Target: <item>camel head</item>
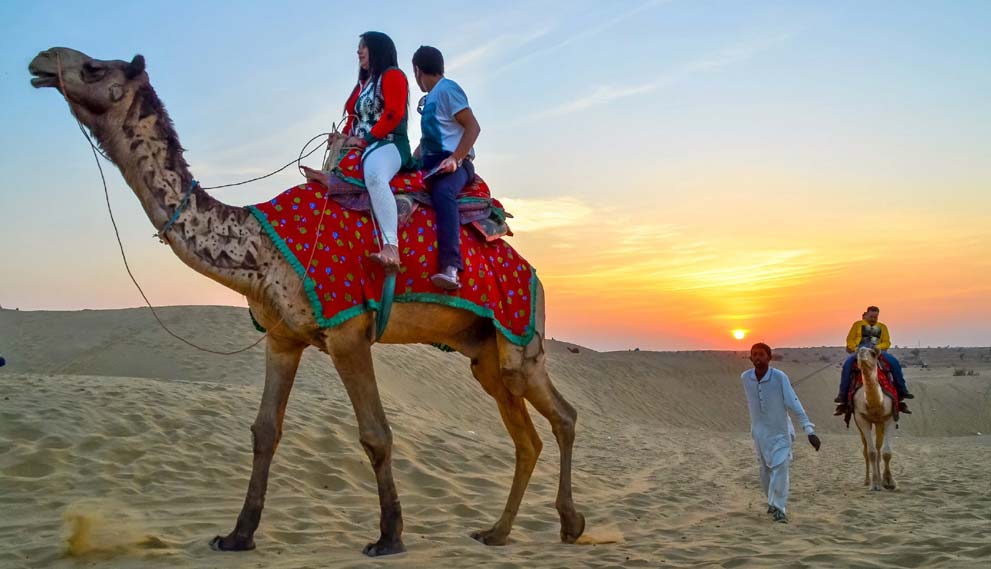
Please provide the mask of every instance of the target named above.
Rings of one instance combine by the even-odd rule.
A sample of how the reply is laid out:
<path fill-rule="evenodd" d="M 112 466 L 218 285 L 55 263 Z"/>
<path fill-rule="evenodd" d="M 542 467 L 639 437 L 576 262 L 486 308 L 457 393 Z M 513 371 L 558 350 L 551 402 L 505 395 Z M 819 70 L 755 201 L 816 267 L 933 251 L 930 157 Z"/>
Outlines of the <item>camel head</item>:
<path fill-rule="evenodd" d="M 84 125 L 95 131 L 107 131 L 112 124 L 120 124 L 139 89 L 149 83 L 143 56 L 137 54 L 131 62 L 116 60 L 107 61 L 94 59 L 81 52 L 67 48 L 55 47 L 38 54 L 29 65 L 29 72 L 34 76 L 30 82 L 37 88 L 52 87 L 63 93 L 74 113 Z"/>
<path fill-rule="evenodd" d="M 856 357 L 859 369 L 863 371 L 867 371 L 875 369 L 878 364 L 878 359 L 880 355 L 880 350 L 876 347 L 866 347 L 862 346 L 857 349 L 856 353 Z"/>

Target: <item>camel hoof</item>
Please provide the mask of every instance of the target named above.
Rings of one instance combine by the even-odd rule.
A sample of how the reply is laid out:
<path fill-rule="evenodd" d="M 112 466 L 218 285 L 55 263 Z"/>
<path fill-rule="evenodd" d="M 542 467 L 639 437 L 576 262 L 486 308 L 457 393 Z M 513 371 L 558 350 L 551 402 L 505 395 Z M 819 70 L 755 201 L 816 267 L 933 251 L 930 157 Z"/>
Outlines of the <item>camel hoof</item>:
<path fill-rule="evenodd" d="M 377 542 L 368 544 L 363 548 L 362 553 L 370 557 L 375 557 L 396 554 L 406 552 L 405 547 L 401 540 L 394 542 L 387 542 L 381 539 Z"/>
<path fill-rule="evenodd" d="M 571 544 L 575 543 L 580 536 L 584 533 L 586 522 L 584 515 L 576 512 L 577 522 L 567 523 L 562 518 L 562 528 L 560 534 L 562 542 Z"/>
<path fill-rule="evenodd" d="M 226 537 L 216 536 L 210 541 L 210 548 L 215 551 L 246 551 L 255 549 L 255 544 L 252 537 L 245 541 L 236 539 L 230 535 Z"/>
<path fill-rule="evenodd" d="M 494 530 L 496 529 L 491 529 L 487 530 L 477 531 L 471 533 L 470 536 L 477 541 L 488 546 L 502 546 L 508 544 L 508 535 L 501 535 Z"/>
<path fill-rule="evenodd" d="M 895 490 L 897 485 L 893 482 L 888 482 L 883 485 L 883 487 L 887 490 Z"/>

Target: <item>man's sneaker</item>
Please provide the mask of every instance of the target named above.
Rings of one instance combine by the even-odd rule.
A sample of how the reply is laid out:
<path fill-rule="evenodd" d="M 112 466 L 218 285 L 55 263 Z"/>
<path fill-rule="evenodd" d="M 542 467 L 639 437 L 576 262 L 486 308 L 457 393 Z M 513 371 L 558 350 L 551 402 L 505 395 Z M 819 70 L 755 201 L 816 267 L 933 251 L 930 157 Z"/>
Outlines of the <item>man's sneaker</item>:
<path fill-rule="evenodd" d="M 841 396 L 837 396 L 834 400 L 835 403 L 846 403 L 847 401 L 847 399 L 845 397 Z"/>
<path fill-rule="evenodd" d="M 454 267 L 449 266 L 444 268 L 444 270 L 430 277 L 430 281 L 439 288 L 446 290 L 456 290 L 462 287 L 458 279 L 458 270 Z"/>
<path fill-rule="evenodd" d="M 845 403 L 841 403 L 836 406 L 834 412 L 834 416 L 840 416 L 844 415 L 849 412 L 850 408 L 849 409 L 849 404 Z"/>
<path fill-rule="evenodd" d="M 772 514 L 772 517 L 775 522 L 787 524 L 789 521 L 787 516 L 784 512 L 779 509 L 775 508 Z"/>
<path fill-rule="evenodd" d="M 900 399 L 914 399 L 914 395 L 906 391 L 906 392 L 899 394 Z"/>

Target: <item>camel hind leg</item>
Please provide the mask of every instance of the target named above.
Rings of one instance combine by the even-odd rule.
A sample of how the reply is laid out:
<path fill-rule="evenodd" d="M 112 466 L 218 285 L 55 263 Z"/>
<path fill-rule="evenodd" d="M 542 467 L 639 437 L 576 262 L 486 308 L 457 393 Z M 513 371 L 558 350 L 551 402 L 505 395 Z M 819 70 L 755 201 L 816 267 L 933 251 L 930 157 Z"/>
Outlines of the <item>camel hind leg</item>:
<path fill-rule="evenodd" d="M 503 382 L 499 359 L 497 344 L 494 338 L 472 359 L 471 371 L 487 393 L 493 397 L 497 403 L 502 420 L 514 443 L 516 461 L 513 481 L 504 511 L 499 519 L 491 529 L 473 532 L 471 537 L 487 545 L 502 545 L 506 544 L 530 478 L 542 448 L 542 443 L 531 420 L 523 398 L 512 393 Z"/>
<path fill-rule="evenodd" d="M 883 487 L 888 490 L 892 490 L 896 489 L 896 484 L 891 473 L 890 467 L 890 463 L 892 456 L 892 448 L 891 446 L 892 432 L 891 426 L 893 421 L 890 418 L 885 424 L 879 425 L 880 435 L 883 440 L 881 446 L 881 453 L 884 463 L 884 468 L 882 482 Z"/>
<path fill-rule="evenodd" d="M 503 378 L 510 391 L 523 397 L 542 415 L 549 421 L 560 451 L 560 468 L 558 492 L 555 504 L 561 520 L 561 540 L 566 543 L 574 543 L 585 530 L 585 517 L 576 510 L 572 493 L 572 462 L 577 412 L 554 387 L 547 373 L 541 335 L 537 335 L 527 347 L 512 346 L 500 335 L 497 339 L 500 343 L 500 354 L 503 361 Z M 507 355 L 515 352 L 522 356 L 522 366 L 506 366 Z"/>

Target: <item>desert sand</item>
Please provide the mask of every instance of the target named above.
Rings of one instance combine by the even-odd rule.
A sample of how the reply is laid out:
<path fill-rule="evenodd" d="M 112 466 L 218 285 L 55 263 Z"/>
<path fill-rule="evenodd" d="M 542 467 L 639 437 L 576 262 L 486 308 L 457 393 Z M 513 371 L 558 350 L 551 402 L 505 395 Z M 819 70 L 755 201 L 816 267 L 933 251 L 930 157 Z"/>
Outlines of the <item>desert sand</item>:
<path fill-rule="evenodd" d="M 770 523 L 759 484 L 739 375 L 750 366 L 743 352 L 599 352 L 561 342 L 548 342 L 549 368 L 557 387 L 579 410 L 574 473 L 575 499 L 588 520 L 585 544 L 561 545 L 554 503 L 559 453 L 544 419 L 532 412 L 545 444 L 508 547 L 486 547 L 469 538 L 470 531 L 489 527 L 502 510 L 512 476 L 513 448 L 494 406 L 471 377 L 466 358 L 425 346 L 378 346 L 373 349 L 380 388 L 395 436 L 394 467 L 404 513 L 406 553 L 383 559 L 366 559 L 359 550 L 378 536 L 378 510 L 373 473 L 359 444 L 351 406 L 327 356 L 307 350 L 289 404 L 283 441 L 277 453 L 255 552 L 216 553 L 207 546 L 211 537 L 230 531 L 244 498 L 251 461 L 251 426 L 260 398 L 265 357 L 262 347 L 228 358 L 197 352 L 163 334 L 145 309 L 103 311 L 49 312 L 0 311 L 0 353 L 8 362 L 0 371 L 0 567 L 238 568 L 445 567 L 988 567 L 991 562 L 991 354 L 989 348 L 896 349 L 916 397 L 896 434 L 892 466 L 898 490 L 870 493 L 864 486 L 859 436 L 830 414 L 843 355 L 839 347 L 778 350 L 775 366 L 787 372 L 824 442 L 818 454 L 800 437 L 795 445 L 788 525 Z M 258 338 L 244 309 L 228 307 L 172 307 L 161 311 L 178 332 L 218 350 L 238 348 Z"/>

